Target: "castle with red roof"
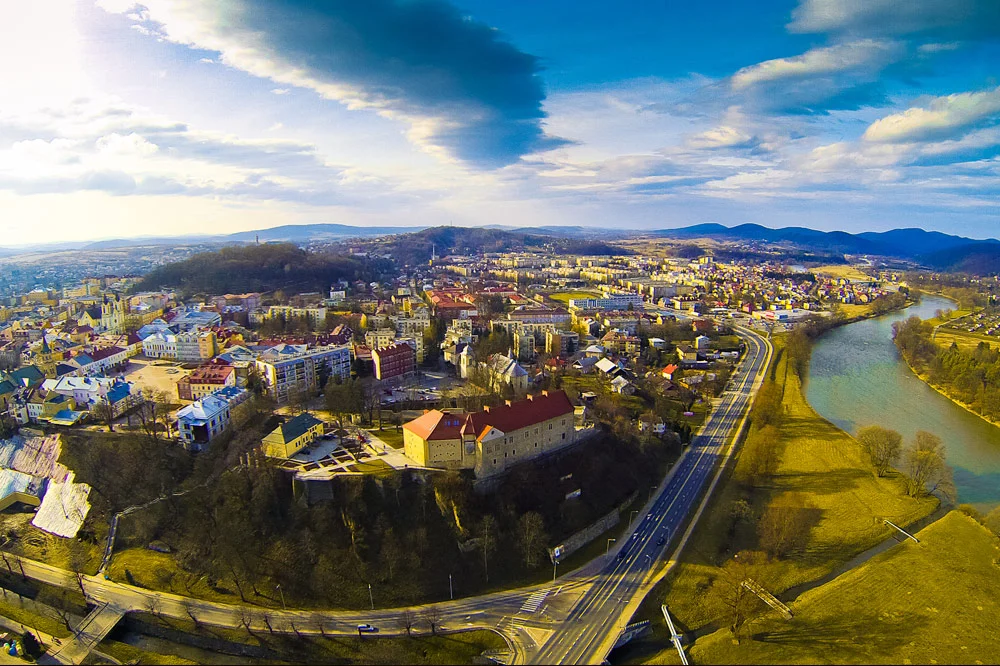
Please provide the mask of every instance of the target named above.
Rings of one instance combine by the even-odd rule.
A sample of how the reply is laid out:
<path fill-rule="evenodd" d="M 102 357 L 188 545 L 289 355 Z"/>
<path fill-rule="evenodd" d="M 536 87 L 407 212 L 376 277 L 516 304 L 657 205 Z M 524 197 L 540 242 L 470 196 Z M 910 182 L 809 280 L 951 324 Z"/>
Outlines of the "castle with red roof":
<path fill-rule="evenodd" d="M 420 467 L 450 469 L 473 469 L 478 478 L 502 474 L 512 465 L 524 462 L 571 444 L 575 441 L 574 408 L 565 391 L 542 391 L 540 395 L 528 395 L 526 399 L 516 402 L 506 401 L 504 405 L 484 408 L 481 412 L 465 413 L 431 410 L 404 425 L 404 453 Z"/>

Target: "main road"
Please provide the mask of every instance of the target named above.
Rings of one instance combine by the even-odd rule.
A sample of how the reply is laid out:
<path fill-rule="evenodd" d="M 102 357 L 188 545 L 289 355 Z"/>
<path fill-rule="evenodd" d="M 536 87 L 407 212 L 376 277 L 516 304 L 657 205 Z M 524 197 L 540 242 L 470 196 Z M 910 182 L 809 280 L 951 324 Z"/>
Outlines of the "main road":
<path fill-rule="evenodd" d="M 628 617 L 624 614 L 637 595 L 644 594 L 643 584 L 678 536 L 680 529 L 691 515 L 716 464 L 742 423 L 753 396 L 763 378 L 770 355 L 770 343 L 752 331 L 739 329 L 746 344 L 744 357 L 717 406 L 682 458 L 676 465 L 651 506 L 648 514 L 638 525 L 630 538 L 619 548 L 617 557 L 611 559 L 595 577 L 591 588 L 583 593 L 562 622 L 553 626 L 555 630 L 531 657 L 531 663 L 601 663 L 606 658 Z"/>

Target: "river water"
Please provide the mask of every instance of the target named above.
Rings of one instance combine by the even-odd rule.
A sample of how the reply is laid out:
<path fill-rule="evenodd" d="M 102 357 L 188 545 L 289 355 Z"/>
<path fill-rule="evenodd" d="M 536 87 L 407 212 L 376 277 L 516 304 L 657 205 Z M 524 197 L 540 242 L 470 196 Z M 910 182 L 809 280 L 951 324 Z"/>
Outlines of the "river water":
<path fill-rule="evenodd" d="M 839 327 L 825 334 L 816 342 L 812 354 L 806 388 L 807 399 L 819 414 L 853 435 L 864 425 L 877 424 L 899 431 L 908 442 L 919 429 L 929 431 L 941 437 L 945 444 L 948 462 L 953 468 L 960 503 L 969 503 L 984 511 L 1000 503 L 1000 428 L 985 421 L 942 396 L 913 374 L 902 359 L 891 338 L 892 323 L 913 315 L 925 319 L 933 316 L 936 310 L 954 308 L 954 302 L 940 297 L 925 295 L 919 303 L 905 310 Z"/>

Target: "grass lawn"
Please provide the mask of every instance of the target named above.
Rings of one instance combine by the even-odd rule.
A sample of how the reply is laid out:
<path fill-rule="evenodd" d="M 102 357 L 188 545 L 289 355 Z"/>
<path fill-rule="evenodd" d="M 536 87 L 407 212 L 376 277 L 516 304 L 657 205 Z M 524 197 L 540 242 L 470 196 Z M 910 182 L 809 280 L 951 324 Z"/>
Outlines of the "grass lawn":
<path fill-rule="evenodd" d="M 871 276 L 868 275 L 854 266 L 848 265 L 828 265 L 811 269 L 811 272 L 817 275 L 827 276 L 835 278 L 844 278 L 852 280 L 870 280 Z"/>
<path fill-rule="evenodd" d="M 579 290 L 581 291 L 552 292 L 547 296 L 551 299 L 568 305 L 570 300 L 573 299 L 600 298 L 601 294 L 599 292 Z"/>
<path fill-rule="evenodd" d="M 10 592 L 10 599 L 0 599 L 0 615 L 9 619 L 53 636 L 63 638 L 70 635 L 64 624 L 52 610 L 52 615 L 45 615 L 21 606 L 17 603 L 16 597 Z"/>
<path fill-rule="evenodd" d="M 398 430 L 394 427 L 389 427 L 380 431 L 377 428 L 369 429 L 372 434 L 382 440 L 391 447 L 398 449 L 404 449 L 403 432 L 402 428 Z"/>
<path fill-rule="evenodd" d="M 794 617 L 787 622 L 772 613 L 751 628 L 752 638 L 733 646 L 728 630 L 721 630 L 695 642 L 690 651 L 693 663 L 996 663 L 1000 650 L 1000 634 L 995 630 L 1000 622 L 1000 574 L 998 541 L 988 530 L 966 515 L 954 511 L 919 532 L 920 544 L 908 540 L 827 584 L 803 594 L 791 607 Z"/>
<path fill-rule="evenodd" d="M 934 342 L 941 347 L 950 347 L 953 342 L 963 351 L 974 351 L 982 341 L 992 346 L 1000 344 L 1000 337 L 975 334 L 941 327 L 934 337 Z"/>
<path fill-rule="evenodd" d="M 382 473 L 387 473 L 392 471 L 393 469 L 389 464 L 379 459 L 358 463 L 347 467 L 347 471 L 378 475 Z"/>
<path fill-rule="evenodd" d="M 851 319 L 868 315 L 871 310 L 871 306 L 868 304 L 840 304 L 840 309 L 846 318 Z"/>
<path fill-rule="evenodd" d="M 173 628 L 231 642 L 263 647 L 278 655 L 277 659 L 248 659 L 212 653 L 159 639 L 148 641 L 151 649 L 155 645 L 159 654 L 121 643 L 103 642 L 99 649 L 127 663 L 138 657 L 141 663 L 197 663 L 177 661 L 182 657 L 192 658 L 209 663 L 326 663 L 349 664 L 468 664 L 485 650 L 506 650 L 507 646 L 503 638 L 494 632 L 482 630 L 432 636 L 396 637 L 381 637 L 377 636 L 324 638 L 316 636 L 272 636 L 258 632 L 252 637 L 242 630 L 228 630 L 202 626 L 195 628 L 189 621 L 168 620 L 167 625 Z M 145 620 L 155 624 L 160 621 L 145 615 Z"/>
<path fill-rule="evenodd" d="M 783 400 L 785 415 L 779 429 L 780 464 L 769 487 L 759 488 L 749 498 L 756 515 L 760 515 L 773 498 L 787 492 L 804 493 L 815 508 L 815 520 L 803 552 L 766 564 L 759 581 L 776 594 L 796 585 L 820 578 L 856 555 L 890 536 L 890 528 L 881 523 L 884 518 L 905 525 L 934 511 L 938 501 L 932 498 L 918 500 L 904 496 L 901 477 L 877 479 L 855 439 L 815 413 L 805 400 L 798 377 L 790 370 L 782 352 L 783 339 L 776 335 L 774 377 L 785 385 Z M 745 490 L 730 478 L 721 484 L 683 554 L 678 567 L 651 594 L 632 620 L 651 619 L 655 628 L 653 638 L 637 644 L 626 657 L 629 661 L 649 659 L 659 649 L 672 650 L 658 606 L 665 601 L 683 630 L 693 630 L 723 618 L 726 608 L 708 591 L 720 574 L 719 565 L 741 550 L 757 550 L 756 537 L 747 530 L 730 537 L 730 509 L 734 501 L 745 497 Z"/>

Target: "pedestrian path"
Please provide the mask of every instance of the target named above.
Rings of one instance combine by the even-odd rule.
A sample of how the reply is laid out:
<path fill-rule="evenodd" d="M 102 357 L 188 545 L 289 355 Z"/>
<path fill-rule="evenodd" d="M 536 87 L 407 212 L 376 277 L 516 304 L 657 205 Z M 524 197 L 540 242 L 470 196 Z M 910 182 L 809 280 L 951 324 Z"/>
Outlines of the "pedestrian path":
<path fill-rule="evenodd" d="M 544 602 L 551 590 L 547 588 L 532 593 L 526 600 L 521 607 L 521 612 L 530 613 L 535 613 Z"/>

